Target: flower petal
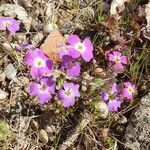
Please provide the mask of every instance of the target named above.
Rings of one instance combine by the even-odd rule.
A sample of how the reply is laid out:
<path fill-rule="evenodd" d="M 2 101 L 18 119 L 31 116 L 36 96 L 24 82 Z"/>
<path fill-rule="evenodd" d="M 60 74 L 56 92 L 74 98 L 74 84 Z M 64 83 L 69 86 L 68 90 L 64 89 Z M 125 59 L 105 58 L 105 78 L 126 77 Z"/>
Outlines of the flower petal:
<path fill-rule="evenodd" d="M 42 77 L 45 73 L 45 68 L 39 68 L 32 66 L 30 72 L 30 73 L 33 78 L 38 78 Z"/>
<path fill-rule="evenodd" d="M 38 96 L 37 94 L 39 101 L 39 103 L 43 104 L 48 102 L 52 97 L 50 93 L 48 92 L 43 91 L 39 93 L 38 92 Z"/>
<path fill-rule="evenodd" d="M 80 97 L 79 86 L 79 84 L 74 84 L 73 91 L 75 97 Z"/>
<path fill-rule="evenodd" d="M 93 46 L 90 40 L 86 38 L 83 42 L 83 43 L 86 48 L 85 52 L 81 53 L 82 56 L 85 61 L 88 62 L 93 58 Z"/>
<path fill-rule="evenodd" d="M 14 22 L 12 22 L 14 23 L 6 28 L 12 33 L 14 33 L 20 29 L 19 24 L 20 26 L 20 23 L 16 21 Z"/>
<path fill-rule="evenodd" d="M 47 72 L 50 72 L 53 68 L 53 62 L 52 61 L 48 59 L 46 62 Z"/>
<path fill-rule="evenodd" d="M 71 68 L 67 69 L 67 74 L 72 77 L 75 77 L 80 75 L 81 68 L 79 64 L 80 63 L 75 63 Z"/>
<path fill-rule="evenodd" d="M 109 61 L 115 61 L 115 58 L 113 54 L 108 54 L 108 57 Z"/>
<path fill-rule="evenodd" d="M 118 93 L 118 90 L 116 82 L 114 83 L 113 83 L 112 87 L 112 91 L 110 92 L 114 93 Z"/>
<path fill-rule="evenodd" d="M 31 84 L 30 82 L 29 89 L 29 94 L 32 96 L 37 96 L 40 90 L 41 85 L 37 83 L 32 82 Z"/>
<path fill-rule="evenodd" d="M 121 106 L 121 102 L 122 104 L 121 100 L 114 99 L 116 100 L 109 101 L 108 106 L 109 110 L 113 112 L 118 110 Z"/>
<path fill-rule="evenodd" d="M 115 73 L 122 73 L 124 71 L 124 67 L 121 63 L 117 63 L 113 65 L 110 63 L 110 67 L 111 65 L 110 69 Z"/>
<path fill-rule="evenodd" d="M 69 107 L 74 105 L 75 103 L 75 98 L 70 98 L 68 99 L 69 98 L 62 100 L 63 102 L 64 107 Z"/>
<path fill-rule="evenodd" d="M 42 77 L 40 81 L 41 81 L 41 84 L 46 86 L 47 90 L 51 93 L 54 93 L 55 89 L 55 83 L 52 79 L 52 77 L 50 77 L 44 76 L 46 77 Z"/>
<path fill-rule="evenodd" d="M 102 99 L 103 101 L 107 101 L 109 98 L 109 94 L 107 92 L 103 91 L 101 93 Z"/>
<path fill-rule="evenodd" d="M 89 62 L 93 57 L 93 52 L 91 51 L 86 50 L 85 52 L 81 54 L 83 58 L 86 62 Z"/>
<path fill-rule="evenodd" d="M 131 100 L 133 98 L 133 94 L 131 93 L 129 93 L 128 88 L 124 88 L 122 91 L 122 95 L 123 97 L 129 99 L 127 100 Z"/>
<path fill-rule="evenodd" d="M 117 51 L 113 51 L 114 56 L 119 56 L 119 57 L 123 54 Z"/>
<path fill-rule="evenodd" d="M 93 45 L 89 39 L 87 38 L 85 38 L 83 42 L 82 42 L 86 48 L 86 50 L 91 51 L 93 51 Z"/>
<path fill-rule="evenodd" d="M 79 42 L 81 42 L 80 38 L 76 35 L 73 34 L 68 37 L 67 41 L 69 44 L 73 44 L 73 45 Z"/>
<path fill-rule="evenodd" d="M 73 48 L 69 48 L 68 50 L 68 54 L 74 58 L 79 58 L 81 54 L 81 53 Z"/>
<path fill-rule="evenodd" d="M 126 56 L 122 56 L 121 59 L 121 63 L 126 64 L 127 64 L 127 57 Z"/>
<path fill-rule="evenodd" d="M 127 87 L 132 86 L 131 82 L 124 82 L 124 85 Z"/>
<path fill-rule="evenodd" d="M 33 65 L 35 58 L 34 54 L 33 56 L 33 51 L 29 50 L 31 51 L 28 51 L 25 55 L 24 61 L 26 65 L 27 64 L 31 66 Z"/>

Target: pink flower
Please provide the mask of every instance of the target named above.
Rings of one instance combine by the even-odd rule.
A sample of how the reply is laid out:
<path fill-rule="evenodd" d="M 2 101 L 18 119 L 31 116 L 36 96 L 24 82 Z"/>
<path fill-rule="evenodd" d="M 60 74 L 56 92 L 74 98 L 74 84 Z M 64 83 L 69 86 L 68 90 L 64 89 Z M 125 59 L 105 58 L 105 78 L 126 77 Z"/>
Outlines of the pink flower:
<path fill-rule="evenodd" d="M 64 107 L 69 107 L 74 105 L 75 103 L 75 98 L 80 96 L 79 90 L 79 86 L 78 84 L 70 83 L 65 82 L 63 86 L 63 87 L 64 88 L 59 90 L 57 96 L 58 94 L 58 98 L 63 102 Z"/>
<path fill-rule="evenodd" d="M 89 62 L 93 57 L 93 46 L 90 40 L 87 38 L 84 39 L 82 43 L 81 40 L 77 35 L 70 35 L 68 38 L 67 42 L 70 44 L 68 50 L 68 54 L 74 58 L 79 58 L 81 55 L 83 59 L 87 62 Z"/>
<path fill-rule="evenodd" d="M 115 71 L 117 73 L 121 73 L 124 69 L 124 65 L 128 64 L 127 63 L 127 57 L 122 55 L 122 53 L 118 51 L 114 51 L 110 53 L 109 52 L 108 57 L 109 61 L 111 61 L 110 66 L 111 66 L 111 70 Z"/>
<path fill-rule="evenodd" d="M 28 43 L 27 41 L 23 41 L 22 43 L 18 44 L 15 45 L 16 52 L 17 51 L 27 50 L 31 50 L 35 49 L 33 45 Z"/>
<path fill-rule="evenodd" d="M 53 67 L 53 64 L 51 60 L 45 55 L 41 49 L 34 49 L 36 50 L 32 51 L 31 50 L 27 52 L 25 56 L 24 61 L 27 65 L 31 66 L 31 68 L 30 73 L 32 77 L 38 78 L 42 77 L 42 76 L 47 74 L 50 73 Z"/>
<path fill-rule="evenodd" d="M 129 100 L 133 99 L 133 97 L 136 91 L 135 85 L 130 82 L 125 82 L 124 85 L 125 86 L 122 91 L 122 95 L 123 97 L 128 99 Z"/>
<path fill-rule="evenodd" d="M 116 98 L 111 101 L 112 100 L 109 101 L 108 106 L 109 110 L 113 112 L 118 111 L 118 110 L 121 106 L 122 101 L 121 101 L 120 97 L 116 97 Z"/>
<path fill-rule="evenodd" d="M 101 93 L 102 100 L 108 103 L 108 109 L 112 112 L 114 112 L 118 110 L 121 106 L 122 101 L 120 97 L 118 87 L 116 83 L 115 82 L 112 86 L 111 90 L 107 91 L 109 92 L 103 91 Z"/>
<path fill-rule="evenodd" d="M 10 32 L 14 34 L 15 32 L 19 30 L 19 28 L 20 22 L 15 20 L 14 18 L 2 17 L 0 17 L 0 30 L 8 30 Z"/>
<path fill-rule="evenodd" d="M 52 98 L 51 94 L 53 94 L 55 90 L 55 83 L 52 79 L 51 77 L 42 77 L 40 80 L 40 84 L 35 82 L 30 83 L 29 88 L 29 92 L 30 96 L 36 96 L 38 98 L 39 102 L 39 103 L 43 104 L 47 102 Z"/>
<path fill-rule="evenodd" d="M 71 56 L 65 55 L 62 57 L 62 60 L 61 67 L 66 70 L 68 76 L 69 75 L 71 77 L 76 77 L 80 75 L 81 68 L 79 63 L 74 60 Z"/>

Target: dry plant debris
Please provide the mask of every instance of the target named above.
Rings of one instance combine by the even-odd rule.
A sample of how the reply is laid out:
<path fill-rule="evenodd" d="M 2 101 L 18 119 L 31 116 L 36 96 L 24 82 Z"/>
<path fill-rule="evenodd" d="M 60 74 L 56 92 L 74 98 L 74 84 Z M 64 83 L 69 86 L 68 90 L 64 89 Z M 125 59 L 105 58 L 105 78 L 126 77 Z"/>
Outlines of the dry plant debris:
<path fill-rule="evenodd" d="M 134 134 L 128 132 L 128 126 L 131 112 L 138 111 L 143 105 L 142 100 L 140 104 L 141 96 L 148 94 L 150 78 L 149 74 L 150 70 L 149 52 L 150 28 L 150 2 L 145 2 L 137 0 L 116 0 L 108 1 L 86 0 L 75 1 L 67 0 L 1 0 L 0 3 L 0 149 L 5 149 L 16 150 L 20 149 L 25 150 L 35 150 L 39 149 L 44 150 L 107 150 L 105 149 L 121 150 L 125 147 L 123 137 L 125 132 L 127 137 Z M 138 128 L 141 129 L 144 117 L 140 116 L 141 124 L 138 124 Z M 142 142 L 142 136 L 135 137 L 137 141 L 138 137 Z M 138 147 L 135 142 L 131 147 Z M 143 139 L 147 141 L 147 134 Z M 142 145 L 146 150 L 148 146 Z M 149 110 L 149 104 L 145 108 Z M 134 120 L 134 116 L 131 116 L 131 120 Z M 148 123 L 145 127 L 148 128 Z"/>

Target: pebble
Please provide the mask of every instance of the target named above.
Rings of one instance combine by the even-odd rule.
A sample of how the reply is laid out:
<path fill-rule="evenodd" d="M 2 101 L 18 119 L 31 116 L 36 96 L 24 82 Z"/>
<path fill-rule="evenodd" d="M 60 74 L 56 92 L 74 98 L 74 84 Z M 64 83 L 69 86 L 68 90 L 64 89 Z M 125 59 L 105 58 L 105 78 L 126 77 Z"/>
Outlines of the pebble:
<path fill-rule="evenodd" d="M 0 90 L 0 100 L 6 99 L 8 95 L 9 94 L 1 89 Z"/>
<path fill-rule="evenodd" d="M 7 78 L 11 80 L 15 78 L 17 73 L 17 71 L 15 67 L 14 68 L 13 63 L 12 65 L 11 63 L 7 65 L 4 70 L 4 73 Z"/>
<path fill-rule="evenodd" d="M 41 142 L 46 143 L 47 143 L 49 139 L 48 136 L 47 132 L 43 129 L 41 129 L 39 134 L 39 138 Z"/>

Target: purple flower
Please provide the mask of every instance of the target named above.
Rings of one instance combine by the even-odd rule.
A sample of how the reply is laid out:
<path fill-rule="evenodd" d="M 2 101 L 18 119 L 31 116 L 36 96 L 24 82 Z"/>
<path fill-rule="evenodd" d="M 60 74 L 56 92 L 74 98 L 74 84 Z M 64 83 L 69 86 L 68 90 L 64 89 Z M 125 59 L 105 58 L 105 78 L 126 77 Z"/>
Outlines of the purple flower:
<path fill-rule="evenodd" d="M 111 90 L 109 92 L 103 91 L 101 92 L 102 100 L 106 102 L 108 101 L 108 107 L 110 111 L 117 111 L 121 106 L 121 102 L 122 104 L 121 98 L 118 96 L 119 92 L 118 88 L 116 83 L 115 82 L 112 86 Z"/>
<path fill-rule="evenodd" d="M 108 106 L 109 110 L 113 112 L 117 111 L 121 106 L 122 101 L 121 100 L 119 97 L 116 97 L 116 98 L 111 101 L 112 100 L 109 101 Z"/>
<path fill-rule="evenodd" d="M 36 96 L 38 98 L 39 102 L 39 103 L 43 104 L 47 102 L 52 98 L 51 94 L 53 94 L 55 89 L 55 83 L 52 79 L 51 77 L 42 77 L 40 80 L 40 85 L 39 83 L 35 83 L 35 82 L 30 83 L 29 88 L 29 92 L 30 96 Z"/>
<path fill-rule="evenodd" d="M 135 85 L 130 82 L 125 82 L 124 85 L 125 86 L 122 91 L 122 95 L 123 97 L 128 99 L 129 100 L 133 99 L 133 97 L 136 91 Z"/>
<path fill-rule="evenodd" d="M 63 56 L 68 55 L 69 55 L 67 46 L 66 46 L 62 47 L 62 48 L 61 52 L 60 50 L 58 54 L 61 59 L 62 59 Z"/>
<path fill-rule="evenodd" d="M 64 107 L 69 107 L 74 105 L 75 103 L 75 98 L 80 96 L 79 90 L 79 86 L 78 84 L 70 83 L 65 82 L 63 85 L 63 89 L 60 89 L 58 92 L 58 97 L 63 103 Z"/>
<path fill-rule="evenodd" d="M 10 32 L 14 34 L 15 32 L 19 30 L 19 28 L 20 22 L 15 20 L 14 18 L 2 17 L 0 17 L 0 30 L 6 30 L 6 29 Z"/>
<path fill-rule="evenodd" d="M 80 75 L 80 72 L 81 68 L 79 63 L 72 59 L 74 58 L 70 57 L 72 56 L 64 55 L 62 59 L 62 61 L 61 65 L 63 69 L 66 69 L 67 74 L 72 77 L 75 77 Z"/>
<path fill-rule="evenodd" d="M 110 62 L 111 60 L 110 67 L 111 65 L 111 70 L 115 71 L 117 73 L 121 73 L 124 69 L 124 65 L 128 64 L 127 63 L 127 57 L 122 55 L 123 54 L 118 51 L 113 51 L 113 52 L 108 54 L 108 58 Z"/>
<path fill-rule="evenodd" d="M 74 58 L 79 58 L 81 55 L 83 59 L 87 62 L 89 62 L 93 57 L 93 46 L 91 42 L 88 38 L 85 38 L 83 42 L 81 42 L 80 38 L 76 35 L 70 35 L 68 38 L 67 42 L 70 44 L 68 50 L 69 55 L 73 57 Z"/>
<path fill-rule="evenodd" d="M 36 78 L 43 77 L 41 76 L 48 74 L 46 73 L 50 73 L 53 67 L 53 64 L 51 60 L 45 55 L 41 49 L 34 49 L 36 50 L 32 51 L 31 50 L 27 52 L 24 59 L 25 63 L 29 65 L 30 67 L 31 65 L 31 69 L 30 72 L 31 76 Z"/>
<path fill-rule="evenodd" d="M 16 44 L 15 47 L 16 51 L 19 51 L 27 49 L 28 50 L 33 50 L 34 48 L 34 46 L 33 45 L 28 43 L 27 41 L 24 41 L 20 44 Z"/>

